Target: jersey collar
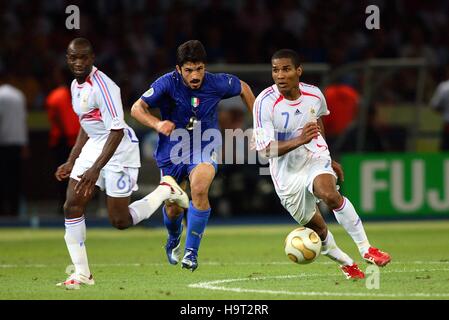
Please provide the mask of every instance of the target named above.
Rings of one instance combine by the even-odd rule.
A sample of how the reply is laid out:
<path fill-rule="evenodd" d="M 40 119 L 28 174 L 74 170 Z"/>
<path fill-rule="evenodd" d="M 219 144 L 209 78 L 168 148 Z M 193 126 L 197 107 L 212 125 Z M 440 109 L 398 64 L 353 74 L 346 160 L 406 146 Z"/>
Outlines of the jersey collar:
<path fill-rule="evenodd" d="M 91 86 L 93 85 L 92 82 L 92 78 L 94 74 L 95 73 L 99 70 L 98 69 L 96 66 L 92 66 L 92 69 L 89 75 L 87 76 L 85 81 L 91 85 Z"/>
<path fill-rule="evenodd" d="M 77 82 L 76 81 L 77 88 L 83 88 L 86 83 L 87 83 L 91 86 L 93 86 L 92 78 L 94 74 L 94 73 L 98 71 L 98 68 L 94 66 L 92 66 L 92 69 L 90 73 L 85 79 L 85 81 L 81 84 L 80 84 Z"/>

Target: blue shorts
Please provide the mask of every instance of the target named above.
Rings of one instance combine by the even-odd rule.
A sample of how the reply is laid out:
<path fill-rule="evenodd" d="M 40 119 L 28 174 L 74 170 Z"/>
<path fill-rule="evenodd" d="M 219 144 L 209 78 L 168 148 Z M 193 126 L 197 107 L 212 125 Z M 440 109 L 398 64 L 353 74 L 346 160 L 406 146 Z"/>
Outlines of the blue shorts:
<path fill-rule="evenodd" d="M 161 177 L 167 175 L 168 175 L 174 178 L 178 184 L 181 183 L 188 178 L 193 169 L 200 164 L 203 163 L 210 163 L 214 168 L 216 173 L 218 169 L 218 164 L 211 158 L 205 159 L 200 163 L 186 164 L 182 163 L 176 164 L 171 164 L 158 167 L 161 171 Z"/>

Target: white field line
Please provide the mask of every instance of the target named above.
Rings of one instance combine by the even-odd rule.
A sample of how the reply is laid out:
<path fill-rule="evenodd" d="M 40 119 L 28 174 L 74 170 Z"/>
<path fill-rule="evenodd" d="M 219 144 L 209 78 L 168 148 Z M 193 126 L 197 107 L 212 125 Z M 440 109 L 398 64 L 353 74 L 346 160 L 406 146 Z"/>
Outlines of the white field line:
<path fill-rule="evenodd" d="M 201 282 L 188 285 L 188 287 L 202 289 L 224 291 L 243 293 L 263 293 L 277 295 L 312 296 L 335 297 L 350 297 L 354 296 L 361 297 L 389 297 L 393 298 L 398 297 L 436 297 L 449 298 L 449 293 L 396 293 L 392 294 L 386 293 L 367 293 L 361 292 L 347 293 L 331 292 L 325 291 L 321 292 L 305 291 L 307 292 L 297 291 L 275 290 L 254 289 L 236 288 L 220 286 L 220 284 L 224 284 L 236 282 L 240 282 L 271 279 L 283 279 L 302 278 L 325 277 L 334 276 L 338 273 L 328 274 L 324 273 L 305 273 L 300 275 L 272 276 L 247 278 L 229 279 Z M 157 266 L 164 266 L 168 263 L 108 263 L 104 264 L 91 264 L 91 266 L 102 267 L 134 267 Z M 291 265 L 291 262 L 278 262 L 237 262 L 231 263 L 205 262 L 201 265 Z M 57 264 L 0 264 L 0 268 L 40 268 L 57 267 L 61 265 Z M 449 268 L 438 268 L 436 269 L 391 270 L 382 270 L 382 273 L 409 273 L 420 272 L 443 271 L 449 271 Z M 415 264 L 420 265 L 425 264 L 442 265 L 449 264 L 449 261 L 395 261 L 395 263 Z M 328 262 L 315 262 L 319 264 L 336 264 L 330 261 Z"/>
<path fill-rule="evenodd" d="M 201 265 L 210 265 L 214 266 L 225 265 L 253 265 L 257 266 L 278 265 L 292 265 L 293 263 L 289 261 L 258 262 L 252 261 L 246 262 L 202 262 Z M 108 263 L 90 264 L 90 266 L 97 267 L 133 267 L 156 266 L 164 266 L 168 263 L 160 263 Z M 60 264 L 27 264 L 0 264 L 0 268 L 40 268 L 57 267 L 62 265 Z M 407 264 L 427 264 L 432 265 L 449 264 L 449 260 L 447 261 L 393 261 L 392 264 L 400 263 Z M 322 262 L 316 262 L 313 264 L 328 265 L 335 265 L 336 263 L 332 261 L 324 261 Z"/>
<path fill-rule="evenodd" d="M 219 286 L 222 284 L 240 282 L 273 279 L 284 279 L 303 278 L 316 277 L 331 276 L 328 274 L 300 274 L 302 275 L 271 276 L 248 278 L 229 279 L 201 282 L 188 285 L 188 287 L 193 288 L 221 291 L 235 292 L 240 293 L 257 293 L 279 295 L 310 296 L 335 297 L 388 297 L 392 298 L 401 297 L 434 297 L 449 298 L 449 293 L 377 293 L 357 292 L 351 293 L 337 292 L 321 291 L 323 292 L 305 291 L 268 290 L 262 289 L 248 289 L 236 287 L 229 287 Z M 414 270 L 408 271 L 402 270 L 382 271 L 388 273 L 420 272 L 427 271 L 447 271 L 449 268 L 441 268 L 443 269 Z"/>

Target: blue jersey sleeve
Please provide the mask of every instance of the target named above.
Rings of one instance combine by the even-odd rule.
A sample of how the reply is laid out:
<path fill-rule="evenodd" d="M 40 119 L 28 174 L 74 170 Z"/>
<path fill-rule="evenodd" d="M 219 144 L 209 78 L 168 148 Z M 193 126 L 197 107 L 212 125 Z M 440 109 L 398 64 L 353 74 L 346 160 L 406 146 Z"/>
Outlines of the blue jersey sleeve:
<path fill-rule="evenodd" d="M 145 93 L 140 98 L 147 103 L 151 108 L 161 108 L 163 102 L 169 93 L 170 91 L 170 75 L 164 75 L 157 79 Z"/>
<path fill-rule="evenodd" d="M 218 88 L 220 92 L 222 95 L 222 99 L 225 99 L 233 97 L 241 94 L 241 83 L 239 78 L 233 75 L 229 74 L 223 74 L 225 73 L 221 74 L 217 74 L 217 80 Z"/>

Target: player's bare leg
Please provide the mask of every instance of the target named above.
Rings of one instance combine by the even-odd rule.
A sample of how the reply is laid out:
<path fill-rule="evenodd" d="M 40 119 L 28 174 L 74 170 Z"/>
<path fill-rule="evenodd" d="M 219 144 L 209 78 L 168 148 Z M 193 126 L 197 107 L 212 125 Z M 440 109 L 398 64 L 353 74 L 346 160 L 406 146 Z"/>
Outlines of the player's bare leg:
<path fill-rule="evenodd" d="M 319 236 L 322 241 L 322 254 L 339 263 L 341 269 L 345 275 L 347 279 L 364 279 L 364 274 L 358 267 L 351 258 L 338 247 L 331 232 L 328 229 L 326 224 L 317 206 L 314 216 L 312 218 L 305 226 L 315 231 Z"/>
<path fill-rule="evenodd" d="M 344 228 L 356 244 L 362 257 L 369 263 L 373 263 L 379 266 L 384 266 L 391 261 L 390 255 L 371 246 L 369 242 L 361 220 L 350 201 L 339 193 L 336 186 L 336 178 L 330 174 L 320 174 L 314 180 L 313 189 L 316 197 L 323 200 L 334 213 L 337 220 Z"/>
<path fill-rule="evenodd" d="M 107 208 L 109 219 L 112 225 L 119 230 L 123 230 L 133 226 L 133 220 L 129 210 L 130 197 L 115 197 L 107 196 L 106 202 L 107 204 Z"/>
<path fill-rule="evenodd" d="M 215 169 L 213 165 L 209 163 L 201 163 L 193 169 L 193 170 L 190 174 L 190 184 L 192 200 L 190 203 L 187 214 L 187 233 L 184 257 L 182 261 L 182 267 L 193 271 L 198 267 L 197 257 L 199 246 L 210 215 L 211 210 L 208 195 L 209 189 L 215 175 Z"/>
<path fill-rule="evenodd" d="M 84 214 L 87 205 L 94 195 L 94 192 L 86 196 L 84 193 L 76 193 L 74 189 L 77 181 L 73 179 L 70 179 L 68 184 L 66 201 L 64 205 L 65 223 L 65 234 L 64 238 L 73 264 L 75 268 L 75 272 L 64 282 L 57 284 L 61 286 L 63 285 L 69 289 L 77 289 L 82 284 L 94 285 L 94 281 L 88 265 L 87 253 L 85 244 L 86 236 L 86 228 Z"/>

